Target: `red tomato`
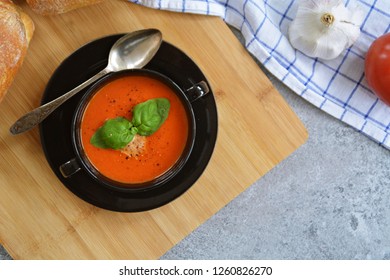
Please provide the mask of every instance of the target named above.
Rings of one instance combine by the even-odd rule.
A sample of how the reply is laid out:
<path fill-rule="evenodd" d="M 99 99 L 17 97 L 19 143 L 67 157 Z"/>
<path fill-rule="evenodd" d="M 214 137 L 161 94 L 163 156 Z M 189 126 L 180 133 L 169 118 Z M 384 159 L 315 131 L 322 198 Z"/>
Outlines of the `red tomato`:
<path fill-rule="evenodd" d="M 390 105 L 390 32 L 377 38 L 372 44 L 368 50 L 365 60 L 365 73 L 366 79 L 369 85 L 373 91 L 378 97 L 380 99 L 388 105 Z"/>

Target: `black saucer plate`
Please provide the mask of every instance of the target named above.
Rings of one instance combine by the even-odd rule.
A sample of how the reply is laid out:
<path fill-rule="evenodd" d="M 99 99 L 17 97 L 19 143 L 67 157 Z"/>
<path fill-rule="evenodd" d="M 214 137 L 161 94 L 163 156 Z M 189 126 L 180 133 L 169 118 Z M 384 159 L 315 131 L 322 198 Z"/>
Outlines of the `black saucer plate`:
<path fill-rule="evenodd" d="M 72 192 L 80 198 L 98 207 L 114 211 L 125 212 L 133 212 L 144 211 L 159 207 L 170 202 L 181 195 L 192 186 L 204 171 L 210 159 L 214 149 L 218 127 L 216 103 L 212 92 L 204 97 L 192 103 L 196 119 L 197 131 L 193 150 L 188 161 L 182 170 L 173 178 L 159 188 L 137 192 L 126 192 L 110 190 L 97 182 L 82 170 L 68 178 L 64 178 L 59 171 L 59 166 L 65 162 L 75 157 L 71 140 L 71 125 L 73 114 L 78 102 L 86 89 L 70 99 L 40 124 L 41 141 L 45 155 L 53 171 L 62 183 Z M 124 34 L 117 34 L 95 40 L 83 46 L 64 60 L 56 70 L 49 81 L 42 98 L 42 104 L 47 103 L 78 85 L 104 68 L 107 64 L 107 59 L 111 46 Z M 167 42 L 163 42 L 157 54 L 145 68 L 163 73 L 184 89 L 190 88 L 194 84 L 203 80 L 207 82 L 206 78 L 194 62 L 183 52 Z"/>

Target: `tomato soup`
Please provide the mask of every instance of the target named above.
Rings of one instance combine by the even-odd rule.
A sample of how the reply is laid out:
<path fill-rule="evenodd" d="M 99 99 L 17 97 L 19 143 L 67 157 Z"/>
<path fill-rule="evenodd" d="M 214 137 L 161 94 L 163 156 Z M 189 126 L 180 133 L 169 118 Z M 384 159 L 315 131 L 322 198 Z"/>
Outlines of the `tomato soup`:
<path fill-rule="evenodd" d="M 81 121 L 81 141 L 87 157 L 93 166 L 103 175 L 115 181 L 123 183 L 141 183 L 153 180 L 168 171 L 179 159 L 186 145 L 189 131 L 189 121 L 183 103 L 173 90 L 162 82 L 148 76 L 139 75 L 135 76 L 123 76 L 111 81 L 98 90 L 88 103 Z M 170 102 L 170 108 L 168 118 L 154 134 L 135 140 L 142 142 L 142 148 L 130 154 L 119 150 L 97 148 L 90 143 L 90 139 L 99 127 L 103 125 L 105 121 L 119 116 L 124 117 L 131 121 L 133 106 L 153 98 L 167 98 Z"/>

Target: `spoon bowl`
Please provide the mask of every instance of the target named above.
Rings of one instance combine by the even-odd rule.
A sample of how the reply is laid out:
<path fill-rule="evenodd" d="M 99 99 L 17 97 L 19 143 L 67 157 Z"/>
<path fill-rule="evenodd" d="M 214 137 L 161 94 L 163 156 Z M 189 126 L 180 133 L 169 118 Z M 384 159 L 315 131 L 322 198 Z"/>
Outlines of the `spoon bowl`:
<path fill-rule="evenodd" d="M 83 83 L 68 92 L 49 102 L 37 108 L 26 114 L 16 121 L 10 128 L 10 132 L 15 135 L 22 133 L 31 129 L 40 123 L 55 110 L 73 96 L 90 85 L 109 73 L 129 69 L 138 69 L 143 67 L 152 59 L 159 49 L 162 42 L 162 35 L 160 31 L 156 29 L 145 29 L 126 34 L 119 39 L 111 48 L 108 59 L 108 63 L 106 67 L 98 73 Z"/>
<path fill-rule="evenodd" d="M 136 31 L 123 36 L 113 45 L 110 51 L 108 64 L 106 68 L 112 72 L 115 72 L 128 69 L 137 69 L 142 68 L 154 57 L 160 46 L 162 41 L 162 35 L 160 31 L 155 29 L 146 29 L 144 30 Z"/>

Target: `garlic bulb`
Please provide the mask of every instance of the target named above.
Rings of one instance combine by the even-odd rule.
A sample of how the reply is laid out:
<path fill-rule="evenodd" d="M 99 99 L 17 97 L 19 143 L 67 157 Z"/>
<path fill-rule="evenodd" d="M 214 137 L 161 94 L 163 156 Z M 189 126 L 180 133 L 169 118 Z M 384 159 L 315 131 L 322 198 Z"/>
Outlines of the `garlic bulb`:
<path fill-rule="evenodd" d="M 360 33 L 360 25 L 363 19 L 363 12 L 360 8 L 356 6 L 350 9 L 345 7 L 342 0 L 301 0 L 296 15 L 289 28 L 289 40 L 293 47 L 311 57 L 316 57 L 327 60 L 333 59 L 340 55 L 342 51 L 351 46 L 357 39 Z"/>

